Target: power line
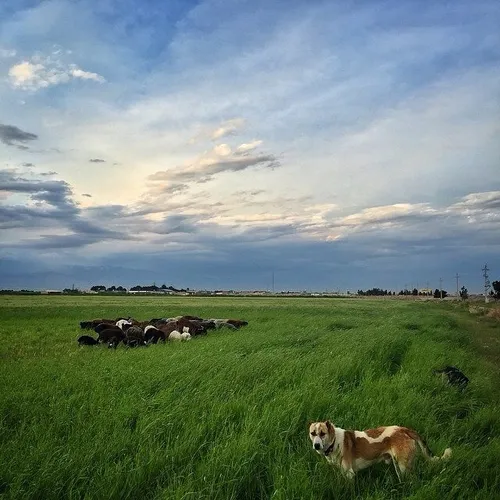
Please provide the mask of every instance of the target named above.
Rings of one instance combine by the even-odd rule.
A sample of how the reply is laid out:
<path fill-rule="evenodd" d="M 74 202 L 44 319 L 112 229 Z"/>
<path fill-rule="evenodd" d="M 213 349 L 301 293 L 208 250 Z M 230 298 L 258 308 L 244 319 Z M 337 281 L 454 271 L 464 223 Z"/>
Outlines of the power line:
<path fill-rule="evenodd" d="M 484 289 L 485 303 L 489 302 L 488 301 L 488 291 L 490 287 L 490 283 L 488 273 L 489 269 L 487 266 L 487 264 L 486 263 L 483 269 L 482 267 L 483 274 L 484 280 L 485 278 L 484 285 Z"/>

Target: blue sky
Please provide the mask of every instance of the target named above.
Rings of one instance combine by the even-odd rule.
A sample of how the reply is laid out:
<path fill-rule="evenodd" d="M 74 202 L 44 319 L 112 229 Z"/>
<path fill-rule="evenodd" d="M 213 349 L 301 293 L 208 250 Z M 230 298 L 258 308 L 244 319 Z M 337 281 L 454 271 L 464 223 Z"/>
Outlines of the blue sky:
<path fill-rule="evenodd" d="M 418 2 L 190 1 L 5 0 L 0 5 L 0 288 L 87 286 L 98 283 L 128 286 L 153 282 L 196 288 L 270 288 L 274 270 L 276 289 L 353 290 L 375 286 L 400 290 L 404 285 L 437 287 L 442 276 L 445 289 L 454 289 L 456 271 L 469 290 L 480 291 L 482 266 L 487 261 L 494 279 L 500 279 L 500 5 L 494 1 Z"/>

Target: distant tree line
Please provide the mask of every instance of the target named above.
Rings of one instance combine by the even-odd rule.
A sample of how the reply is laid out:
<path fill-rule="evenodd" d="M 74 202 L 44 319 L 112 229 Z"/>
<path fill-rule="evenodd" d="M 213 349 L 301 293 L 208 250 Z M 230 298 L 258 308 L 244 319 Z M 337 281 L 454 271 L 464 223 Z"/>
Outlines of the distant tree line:
<path fill-rule="evenodd" d="M 373 288 L 365 291 L 361 290 L 357 290 L 357 295 L 364 296 L 380 296 L 395 295 L 395 292 L 390 292 L 392 291 L 385 290 L 378 288 Z"/>
<path fill-rule="evenodd" d="M 98 292 L 120 292 L 124 293 L 127 292 L 127 289 L 121 286 L 116 287 L 114 285 L 108 288 L 106 286 L 102 285 L 95 285 L 90 288 L 91 291 Z"/>
<path fill-rule="evenodd" d="M 172 286 L 166 286 L 164 283 L 161 287 L 154 285 L 145 285 L 147 286 L 138 285 L 131 287 L 129 291 L 155 292 L 165 292 L 169 291 L 176 292 L 185 292 L 189 290 L 189 288 L 185 289 L 177 289 Z M 91 291 L 101 293 L 105 292 L 124 293 L 128 292 L 126 288 L 121 286 L 114 286 L 107 287 L 103 285 L 95 285 L 90 288 Z"/>
<path fill-rule="evenodd" d="M 433 292 L 420 292 L 417 288 L 413 288 L 412 290 L 407 289 L 401 290 L 398 294 L 398 295 L 407 296 L 431 296 Z"/>

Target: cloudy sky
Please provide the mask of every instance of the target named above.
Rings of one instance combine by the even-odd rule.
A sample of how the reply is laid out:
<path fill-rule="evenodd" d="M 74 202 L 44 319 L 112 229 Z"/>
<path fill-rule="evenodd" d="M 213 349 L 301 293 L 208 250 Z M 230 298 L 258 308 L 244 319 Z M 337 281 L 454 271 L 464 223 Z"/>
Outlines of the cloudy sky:
<path fill-rule="evenodd" d="M 500 279 L 500 3 L 496 0 L 440 2 L 421 0 L 356 1 L 276 0 L 2 0 L 0 8 L 0 288 L 159 284 L 198 288 L 270 289 L 274 272 L 276 289 L 339 290 L 378 287 L 399 290 L 405 286 L 438 287 L 441 276 L 444 289 L 455 290 L 455 272 L 471 292 L 481 290 L 481 268 L 487 261 L 492 279 Z"/>

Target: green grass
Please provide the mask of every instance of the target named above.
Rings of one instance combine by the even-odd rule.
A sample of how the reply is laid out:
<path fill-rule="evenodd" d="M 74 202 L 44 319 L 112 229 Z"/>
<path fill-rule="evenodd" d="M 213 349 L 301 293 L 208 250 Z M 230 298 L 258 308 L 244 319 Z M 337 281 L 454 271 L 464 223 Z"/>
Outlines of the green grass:
<path fill-rule="evenodd" d="M 243 298 L 47 297 L 0 296 L 0 495 L 6 498 L 69 499 L 235 499 L 442 498 L 500 498 L 500 379 L 496 365 L 500 351 L 497 344 L 485 354 L 481 337 L 500 338 L 500 322 L 471 316 L 465 307 L 448 303 L 381 300 Z M 328 418 L 341 427 L 358 429 L 391 424 L 409 425 L 423 435 L 436 455 L 451 445 L 454 455 L 449 462 L 435 464 L 419 458 L 414 472 L 400 485 L 393 469 L 382 463 L 359 473 L 352 485 L 313 451 L 307 433 L 308 421 Z M 251 323 L 239 331 L 218 331 L 185 343 L 170 343 L 142 349 L 78 347 L 79 320 L 130 315 L 138 319 L 192 313 L 206 317 L 238 317 Z M 430 370 L 444 364 L 459 365 L 472 381 L 463 395 L 433 376 Z"/>

